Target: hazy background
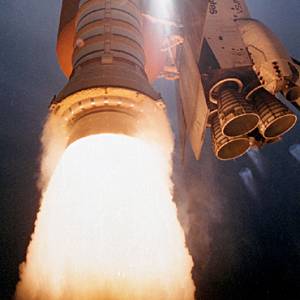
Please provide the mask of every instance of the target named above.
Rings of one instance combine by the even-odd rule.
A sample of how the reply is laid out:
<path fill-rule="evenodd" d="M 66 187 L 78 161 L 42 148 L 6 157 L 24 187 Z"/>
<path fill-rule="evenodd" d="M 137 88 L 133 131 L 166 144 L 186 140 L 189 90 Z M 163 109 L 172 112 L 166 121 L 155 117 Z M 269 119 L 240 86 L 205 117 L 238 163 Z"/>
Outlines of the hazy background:
<path fill-rule="evenodd" d="M 252 160 L 248 155 L 234 162 L 221 162 L 216 160 L 212 154 L 208 135 L 201 161 L 189 160 L 184 167 L 177 163 L 174 178 L 177 184 L 176 200 L 179 207 L 179 215 L 186 231 L 188 244 L 195 260 L 194 277 L 198 288 L 197 299 L 209 300 L 220 299 L 273 299 L 277 297 L 289 300 L 300 299 L 300 187 L 299 183 L 300 165 L 296 159 L 289 154 L 289 146 L 300 143 L 300 129 L 299 125 L 277 145 L 267 147 L 259 153 L 252 153 Z M 38 174 L 39 148 L 39 139 L 50 99 L 63 87 L 65 80 L 57 64 L 55 55 L 56 35 L 59 20 L 60 0 L 0 0 L 0 153 L 0 299 L 9 299 L 13 292 L 18 278 L 18 265 L 23 260 L 33 227 L 39 198 L 35 185 Z M 273 29 L 285 43 L 294 57 L 300 58 L 300 33 L 299 26 L 300 6 L 299 0 L 248 0 L 249 7 L 254 17 L 262 20 Z M 169 111 L 174 121 L 176 117 L 174 106 L 175 102 L 171 84 L 164 85 L 160 82 L 156 85 L 161 88 L 168 103 Z"/>

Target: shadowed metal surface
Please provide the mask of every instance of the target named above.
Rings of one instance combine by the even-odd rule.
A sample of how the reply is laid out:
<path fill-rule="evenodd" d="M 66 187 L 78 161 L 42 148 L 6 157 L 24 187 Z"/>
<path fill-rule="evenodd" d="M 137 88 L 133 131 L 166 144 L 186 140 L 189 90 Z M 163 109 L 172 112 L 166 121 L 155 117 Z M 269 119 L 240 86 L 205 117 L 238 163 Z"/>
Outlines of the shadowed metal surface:
<path fill-rule="evenodd" d="M 243 136 L 231 138 L 224 135 L 221 129 L 218 117 L 214 117 L 212 120 L 211 132 L 212 136 L 212 140 L 215 154 L 219 160 L 229 160 L 237 158 L 243 155 L 248 150 L 250 146 L 249 139 L 247 136 Z"/>
<path fill-rule="evenodd" d="M 248 102 L 243 98 L 241 94 L 233 89 L 224 87 L 220 94 L 218 105 L 218 112 L 220 120 L 220 123 L 223 134 L 229 137 L 233 137 L 245 135 L 253 130 L 257 127 L 259 120 L 258 116 L 254 110 L 252 104 Z"/>
<path fill-rule="evenodd" d="M 256 109 L 259 115 L 261 120 L 259 124 L 259 129 L 262 135 L 266 138 L 275 138 L 282 135 L 294 127 L 296 123 L 297 119 L 296 115 L 291 111 L 275 97 L 271 94 L 265 90 L 261 90 L 255 97 L 255 101 Z"/>

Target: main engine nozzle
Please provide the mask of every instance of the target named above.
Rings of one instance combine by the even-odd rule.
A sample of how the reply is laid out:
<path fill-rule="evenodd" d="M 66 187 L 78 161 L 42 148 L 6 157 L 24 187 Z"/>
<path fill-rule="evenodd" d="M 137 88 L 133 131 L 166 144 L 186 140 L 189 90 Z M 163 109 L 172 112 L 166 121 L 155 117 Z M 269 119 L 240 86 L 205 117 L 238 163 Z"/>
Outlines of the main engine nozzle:
<path fill-rule="evenodd" d="M 69 133 L 69 144 L 80 138 L 93 134 L 106 133 L 121 133 L 133 136 L 148 118 L 165 110 L 159 94 L 150 85 L 144 69 L 145 59 L 142 29 L 141 5 L 139 0 L 129 1 L 97 0 L 80 0 L 76 20 L 76 34 L 73 43 L 73 70 L 67 84 L 52 103 L 52 109 L 55 114 L 61 117 L 64 121 Z M 70 43 L 69 40 L 60 38 L 57 43 Z M 60 31 L 67 22 L 61 19 Z M 63 12 L 61 18 L 65 18 Z"/>
<path fill-rule="evenodd" d="M 224 135 L 230 137 L 235 137 L 244 135 L 252 131 L 258 126 L 259 118 L 257 114 L 254 110 L 252 105 L 244 99 L 241 93 L 234 88 L 230 86 L 225 85 L 220 92 L 218 104 L 218 113 L 219 115 L 221 128 Z"/>
<path fill-rule="evenodd" d="M 250 141 L 247 136 L 229 137 L 224 135 L 222 131 L 219 119 L 217 114 L 211 118 L 211 129 L 212 141 L 216 157 L 221 160 L 229 160 L 237 158 L 241 156 L 246 153 L 250 146 Z"/>
<path fill-rule="evenodd" d="M 294 127 L 297 121 L 296 115 L 273 95 L 264 89 L 260 89 L 254 97 L 257 112 L 259 115 L 261 120 L 259 124 L 259 130 L 263 137 L 267 139 L 273 139 L 278 137 L 282 135 L 287 132 Z"/>

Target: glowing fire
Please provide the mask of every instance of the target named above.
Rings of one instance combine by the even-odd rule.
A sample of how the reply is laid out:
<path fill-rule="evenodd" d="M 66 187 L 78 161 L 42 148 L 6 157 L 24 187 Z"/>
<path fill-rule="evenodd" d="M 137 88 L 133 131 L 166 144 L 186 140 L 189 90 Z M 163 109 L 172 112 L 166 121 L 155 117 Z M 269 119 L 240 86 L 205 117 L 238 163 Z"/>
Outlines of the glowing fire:
<path fill-rule="evenodd" d="M 59 162 L 44 194 L 34 233 L 28 251 L 26 263 L 21 266 L 21 280 L 17 286 L 16 299 L 66 300 L 70 299 L 139 300 L 186 300 L 194 299 L 194 286 L 191 276 L 192 260 L 185 246 L 184 234 L 177 219 L 176 207 L 172 200 L 172 189 L 170 159 L 171 155 L 157 145 L 137 138 L 120 135 L 107 135 L 90 136 L 75 142 L 66 149 Z"/>

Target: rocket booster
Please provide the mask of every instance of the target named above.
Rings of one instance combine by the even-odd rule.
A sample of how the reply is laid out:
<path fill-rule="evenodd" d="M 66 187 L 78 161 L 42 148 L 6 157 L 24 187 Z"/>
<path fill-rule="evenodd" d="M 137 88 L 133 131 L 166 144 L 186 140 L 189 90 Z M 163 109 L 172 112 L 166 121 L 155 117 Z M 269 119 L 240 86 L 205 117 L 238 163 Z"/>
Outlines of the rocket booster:
<path fill-rule="evenodd" d="M 51 110 L 64 120 L 65 125 L 69 131 L 69 144 L 82 137 L 102 133 L 117 133 L 133 135 L 140 126 L 147 120 L 146 116 L 153 115 L 164 110 L 164 105 L 159 95 L 152 87 L 148 80 L 145 70 L 144 38 L 142 32 L 142 22 L 141 5 L 139 0 L 126 1 L 100 0 L 67 1 L 63 1 L 57 49 L 59 62 L 65 74 L 70 76 L 67 84 L 51 103 Z M 72 64 L 67 62 L 72 57 Z"/>

